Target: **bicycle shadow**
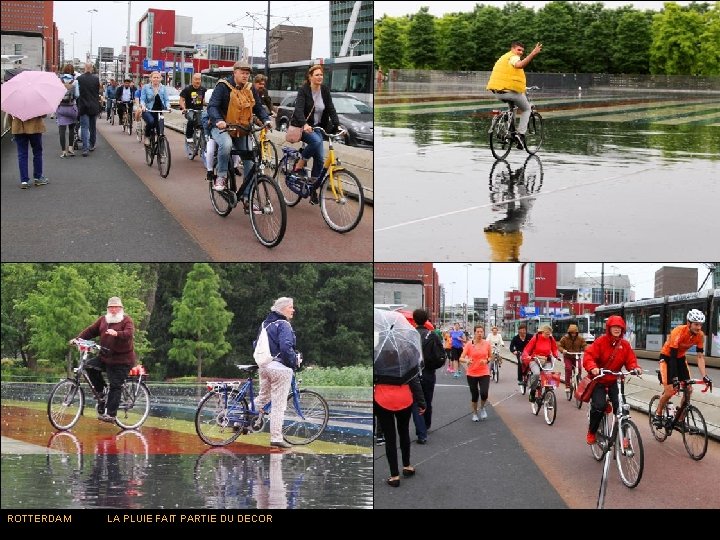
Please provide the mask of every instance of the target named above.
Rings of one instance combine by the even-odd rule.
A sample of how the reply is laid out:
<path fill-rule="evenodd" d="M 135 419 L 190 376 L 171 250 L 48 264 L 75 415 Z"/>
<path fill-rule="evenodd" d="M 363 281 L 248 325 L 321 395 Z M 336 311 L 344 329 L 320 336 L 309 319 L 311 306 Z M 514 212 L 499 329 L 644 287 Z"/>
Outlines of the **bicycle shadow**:
<path fill-rule="evenodd" d="M 530 155 L 521 166 L 513 171 L 509 163 L 504 160 L 497 160 L 491 168 L 489 176 L 489 196 L 492 203 L 492 210 L 496 212 L 503 212 L 504 216 L 484 228 L 485 237 L 491 250 L 491 262 L 518 262 L 523 239 L 523 229 L 535 200 L 534 194 L 539 193 L 542 187 L 544 175 L 541 158 L 537 155 Z"/>

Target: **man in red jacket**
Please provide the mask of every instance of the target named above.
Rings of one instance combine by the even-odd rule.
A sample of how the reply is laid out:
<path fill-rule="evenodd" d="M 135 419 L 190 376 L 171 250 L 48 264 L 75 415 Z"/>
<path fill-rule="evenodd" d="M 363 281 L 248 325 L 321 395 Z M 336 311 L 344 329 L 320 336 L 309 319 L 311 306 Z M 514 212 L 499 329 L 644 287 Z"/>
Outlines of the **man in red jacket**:
<path fill-rule="evenodd" d="M 620 371 L 623 366 L 628 370 L 636 369 L 639 375 L 643 372 L 628 341 L 623 338 L 626 326 L 624 320 L 619 315 L 611 315 L 606 322 L 606 333 L 598 338 L 585 351 L 583 366 L 592 376 L 597 376 L 601 369 Z M 596 433 L 605 410 L 606 404 L 606 395 L 610 397 L 615 412 L 619 408 L 618 396 L 617 377 L 613 375 L 605 375 L 595 380 L 595 385 L 592 393 L 589 426 L 586 441 L 588 445 L 596 444 Z"/>
<path fill-rule="evenodd" d="M 111 297 L 108 301 L 107 312 L 79 334 L 78 338 L 87 340 L 100 336 L 100 344 L 104 349 L 100 351 L 100 356 L 90 359 L 86 364 L 88 368 L 87 373 L 95 389 L 101 394 L 107 385 L 100 371 L 107 371 L 109 387 L 106 403 L 101 401 L 97 404 L 98 419 L 105 422 L 114 423 L 121 398 L 121 389 L 128 375 L 130 368 L 135 365 L 136 359 L 134 349 L 134 324 L 132 319 L 124 313 L 122 302 L 119 297 Z"/>

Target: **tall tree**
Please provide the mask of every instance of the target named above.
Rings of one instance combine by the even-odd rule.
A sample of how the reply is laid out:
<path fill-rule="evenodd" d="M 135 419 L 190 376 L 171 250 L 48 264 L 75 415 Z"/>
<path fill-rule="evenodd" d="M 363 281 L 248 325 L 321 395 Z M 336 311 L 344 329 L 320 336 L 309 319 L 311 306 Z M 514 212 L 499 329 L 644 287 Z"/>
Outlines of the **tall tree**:
<path fill-rule="evenodd" d="M 383 16 L 382 18 L 375 22 L 375 38 L 374 57 L 375 63 L 381 67 L 386 72 L 390 69 L 400 69 L 405 67 L 406 32 L 407 18 L 403 18 Z"/>
<path fill-rule="evenodd" d="M 174 336 L 172 348 L 168 352 L 169 357 L 183 364 L 189 365 L 194 363 L 197 367 L 197 378 L 201 380 L 204 361 L 209 364 L 225 355 L 230 349 L 230 345 L 226 339 L 226 333 L 233 315 L 226 308 L 226 303 L 219 291 L 220 279 L 208 263 L 196 263 L 188 276 L 181 300 L 173 303 L 174 319 L 169 329 Z"/>
<path fill-rule="evenodd" d="M 30 292 L 24 300 L 18 303 L 18 307 L 26 316 L 30 330 L 29 348 L 39 357 L 54 361 L 65 357 L 67 361 L 67 371 L 69 375 L 72 367 L 70 352 L 67 345 L 68 340 L 77 335 L 94 321 L 97 315 L 87 299 L 90 292 L 90 286 L 72 266 L 59 265 L 48 275 L 49 280 L 38 283 L 37 289 Z"/>
<path fill-rule="evenodd" d="M 685 9 L 672 2 L 666 2 L 663 11 L 655 15 L 652 27 L 653 38 L 650 53 L 650 72 L 654 74 L 681 75 L 696 75 L 699 70 L 699 54 L 700 50 L 698 38 L 703 32 L 703 15 L 696 9 Z M 712 46 L 717 49 L 717 42 Z"/>
<path fill-rule="evenodd" d="M 713 7 L 704 14 L 704 21 L 702 34 L 700 36 L 700 47 L 696 72 L 698 75 L 709 76 L 716 76 L 720 75 L 720 55 L 718 52 L 718 44 L 720 44 L 720 0 L 714 3 Z"/>
<path fill-rule="evenodd" d="M 435 17 L 429 13 L 429 8 L 425 6 L 420 8 L 418 12 L 411 16 L 408 31 L 408 57 L 413 67 L 417 69 L 432 69 L 436 67 L 437 61 L 437 38 L 435 28 Z"/>
<path fill-rule="evenodd" d="M 651 31 L 652 11 L 641 12 L 636 10 L 622 10 L 618 17 L 616 34 L 616 38 L 610 46 L 612 53 L 612 68 L 611 72 L 629 74 L 649 74 L 649 53 L 652 36 Z"/>

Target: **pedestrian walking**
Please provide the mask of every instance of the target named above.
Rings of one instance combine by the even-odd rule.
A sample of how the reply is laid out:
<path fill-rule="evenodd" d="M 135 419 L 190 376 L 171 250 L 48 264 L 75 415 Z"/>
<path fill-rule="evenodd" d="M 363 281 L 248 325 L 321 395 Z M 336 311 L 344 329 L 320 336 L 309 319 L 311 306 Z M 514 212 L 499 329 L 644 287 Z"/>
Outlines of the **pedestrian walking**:
<path fill-rule="evenodd" d="M 18 162 L 20 174 L 20 187 L 23 189 L 30 187 L 29 169 L 29 148 L 32 148 L 33 156 L 33 182 L 35 186 L 39 186 L 48 184 L 48 178 L 43 175 L 43 158 L 42 135 L 46 130 L 44 120 L 45 116 L 37 117 L 22 121 L 8 114 L 11 125 L 11 132 L 17 148 Z"/>
<path fill-rule="evenodd" d="M 74 75 L 74 69 L 72 64 L 67 64 L 63 69 L 63 75 L 60 77 L 66 89 L 66 93 L 56 111 L 56 120 L 59 127 L 59 136 L 61 148 L 61 158 L 76 156 L 73 148 L 78 118 L 77 100 L 79 96 L 79 87 Z"/>
<path fill-rule="evenodd" d="M 96 118 L 100 111 L 100 84 L 98 76 L 93 73 L 93 63 L 86 63 L 84 73 L 78 77 L 79 95 L 77 102 L 80 119 L 80 123 L 82 130 L 82 153 L 83 157 L 88 157 L 88 151 L 94 151 L 96 143 Z"/>

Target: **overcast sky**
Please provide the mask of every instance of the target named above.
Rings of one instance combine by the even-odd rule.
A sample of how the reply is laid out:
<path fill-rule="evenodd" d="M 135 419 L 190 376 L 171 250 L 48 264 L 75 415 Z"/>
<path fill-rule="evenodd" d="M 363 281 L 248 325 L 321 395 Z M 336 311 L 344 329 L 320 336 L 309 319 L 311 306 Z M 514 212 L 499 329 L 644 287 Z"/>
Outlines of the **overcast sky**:
<path fill-rule="evenodd" d="M 488 286 L 488 263 L 474 263 L 466 269 L 463 263 L 437 263 L 433 264 L 438 272 L 440 283 L 446 286 L 446 303 L 456 304 L 465 302 L 467 273 L 469 303 L 474 297 L 487 298 Z M 632 288 L 636 293 L 636 299 L 654 297 L 654 276 L 656 271 L 663 266 L 668 266 L 698 268 L 698 287 L 708 274 L 708 269 L 703 264 L 685 263 L 605 263 L 605 274 L 629 275 Z M 490 306 L 494 303 L 502 305 L 504 292 L 519 287 L 518 277 L 519 263 L 492 263 L 491 268 L 491 293 Z M 590 276 L 600 280 L 601 270 L 601 263 L 576 263 L 576 276 Z M 711 277 L 703 288 L 710 288 L 712 281 Z"/>
<path fill-rule="evenodd" d="M 458 12 L 471 12 L 476 4 L 481 4 L 502 7 L 509 2 L 497 1 L 403 1 L 374 1 L 374 14 L 376 19 L 381 18 L 384 13 L 390 16 L 399 16 L 416 13 L 422 6 L 428 6 L 430 15 L 441 16 L 445 13 Z M 665 2 L 659 1 L 644 1 L 640 2 L 622 1 L 606 1 L 602 2 L 606 8 L 614 8 L 624 5 L 632 5 L 637 9 L 643 10 L 648 9 L 660 11 Z M 525 1 L 521 3 L 526 7 L 538 10 L 548 2 L 542 1 Z M 674 2 L 680 5 L 687 5 L 691 3 L 687 1 Z"/>
<path fill-rule="evenodd" d="M 149 8 L 175 10 L 176 14 L 193 17 L 192 33 L 220 33 L 237 31 L 244 33 L 246 46 L 252 56 L 262 56 L 265 46 L 266 13 L 268 1 L 231 2 L 221 1 L 175 1 L 157 1 L 151 2 L 131 1 L 131 42 L 137 42 L 135 31 L 137 21 Z M 73 40 L 72 32 L 78 32 L 75 36 L 75 57 L 84 58 L 90 44 L 90 9 L 98 9 L 97 13 L 92 14 L 92 46 L 96 55 L 98 46 L 113 47 L 115 55 L 119 54 L 126 42 L 128 2 L 96 1 L 54 1 L 54 20 L 58 27 L 59 37 L 65 41 L 68 59 L 72 54 Z M 271 28 L 279 24 L 314 27 L 312 58 L 330 57 L 329 28 L 329 2 L 307 2 L 271 1 Z M 255 27 L 253 40 L 253 30 L 248 28 L 234 29 L 228 23 L 233 23 L 239 26 Z"/>

